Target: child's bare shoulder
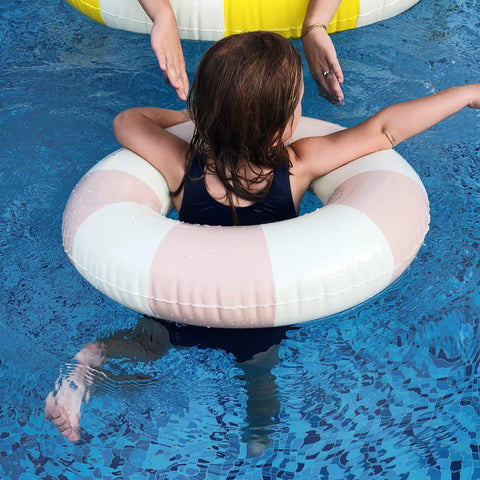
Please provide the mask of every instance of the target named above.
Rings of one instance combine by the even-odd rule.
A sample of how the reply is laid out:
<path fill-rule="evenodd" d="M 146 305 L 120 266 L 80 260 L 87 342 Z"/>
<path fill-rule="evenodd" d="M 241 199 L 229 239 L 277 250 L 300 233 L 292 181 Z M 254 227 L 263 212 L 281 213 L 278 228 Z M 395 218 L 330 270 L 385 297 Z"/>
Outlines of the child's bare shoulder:
<path fill-rule="evenodd" d="M 316 157 L 318 157 L 319 153 L 321 152 L 323 147 L 327 145 L 328 141 L 326 137 L 322 136 L 323 137 L 304 137 L 294 141 L 289 146 L 289 147 L 293 153 L 292 163 L 293 162 L 304 164 Z"/>

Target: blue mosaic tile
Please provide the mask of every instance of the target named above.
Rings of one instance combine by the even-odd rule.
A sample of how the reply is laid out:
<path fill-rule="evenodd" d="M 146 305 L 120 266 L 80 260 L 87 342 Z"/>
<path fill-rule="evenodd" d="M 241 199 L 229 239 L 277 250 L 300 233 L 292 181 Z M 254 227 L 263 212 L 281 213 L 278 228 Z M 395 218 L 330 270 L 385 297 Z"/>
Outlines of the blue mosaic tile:
<path fill-rule="evenodd" d="M 151 52 L 148 38 L 107 29 L 84 18 L 63 2 L 4 0 L 0 6 L 1 40 L 0 150 L 2 186 L 0 190 L 1 299 L 3 339 L 0 343 L 0 477 L 15 480 L 141 479 L 164 480 L 196 479 L 395 480 L 478 480 L 480 476 L 479 313 L 480 299 L 480 269 L 478 187 L 478 112 L 466 111 L 397 148 L 419 173 L 429 193 L 432 219 L 430 231 L 414 263 L 400 279 L 380 295 L 340 315 L 285 330 L 276 344 L 278 357 L 266 376 L 249 377 L 245 349 L 232 344 L 236 332 L 229 332 L 219 345 L 213 334 L 171 326 L 168 354 L 150 350 L 144 362 L 122 357 L 110 359 L 103 372 L 110 378 L 95 386 L 90 403 L 83 407 L 81 441 L 70 445 L 43 417 L 43 403 L 62 367 L 67 371 L 79 347 L 98 338 L 132 337 L 132 331 L 145 320 L 104 297 L 73 272 L 60 242 L 61 216 L 68 194 L 89 166 L 117 146 L 111 132 L 111 120 L 119 110 L 141 103 L 183 109 L 164 84 Z M 469 81 L 479 71 L 477 26 L 480 13 L 475 2 L 445 0 L 441 2 L 419 2 L 414 8 L 390 20 L 333 36 L 346 76 L 347 105 L 335 109 L 319 97 L 306 69 L 304 113 L 347 125 L 359 122 L 394 98 L 405 99 Z M 208 44 L 200 42 L 184 42 L 190 76 Z M 302 212 L 320 206 L 310 195 L 302 203 Z"/>

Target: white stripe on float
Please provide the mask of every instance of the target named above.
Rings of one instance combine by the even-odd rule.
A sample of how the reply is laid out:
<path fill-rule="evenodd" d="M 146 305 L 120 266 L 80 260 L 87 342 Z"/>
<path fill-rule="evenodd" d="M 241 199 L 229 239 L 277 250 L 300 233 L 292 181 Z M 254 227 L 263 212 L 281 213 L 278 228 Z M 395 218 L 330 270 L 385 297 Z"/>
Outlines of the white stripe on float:
<path fill-rule="evenodd" d="M 217 40 L 224 37 L 225 28 L 224 15 L 224 0 L 171 0 L 171 5 L 176 17 L 178 31 L 181 39 L 200 40 Z M 139 33 L 150 33 L 152 22 L 137 0 L 99 0 L 101 14 L 105 24 L 113 28 L 122 29 Z"/>
<path fill-rule="evenodd" d="M 141 7 L 138 1 L 114 0 L 99 0 L 99 3 L 101 15 L 106 25 L 113 28 L 122 29 L 134 32 L 146 34 L 150 32 L 152 24 L 151 20 Z"/>
<path fill-rule="evenodd" d="M 225 34 L 224 0 L 171 0 L 170 2 L 175 13 L 177 22 L 177 28 L 182 39 L 197 40 L 214 41 L 223 38 Z"/>
<path fill-rule="evenodd" d="M 150 208 L 134 203 L 117 203 L 103 208 L 88 217 L 83 223 L 74 237 L 72 251 L 72 260 L 83 277 L 95 287 L 114 300 L 134 310 L 152 315 L 148 302 L 149 275 L 153 258 L 162 240 L 178 222 L 164 218 L 158 222 L 160 214 L 154 214 Z"/>
<path fill-rule="evenodd" d="M 357 22 L 357 27 L 363 26 L 393 17 L 405 11 L 420 1 L 418 0 L 360 0 L 359 11 L 359 16 Z"/>
<path fill-rule="evenodd" d="M 167 128 L 169 132 L 175 135 L 188 143 L 190 143 L 194 133 L 194 125 L 192 121 L 188 121 L 186 122 L 177 124 Z"/>
<path fill-rule="evenodd" d="M 263 226 L 269 249 L 275 283 L 276 304 L 277 302 L 275 325 L 291 324 L 294 317 L 299 322 L 310 320 L 316 316 L 325 316 L 351 307 L 371 297 L 387 286 L 390 282 L 394 266 L 393 256 L 387 241 L 379 229 L 369 218 L 352 208 L 341 205 L 332 205 L 315 212 L 301 216 L 289 222 L 288 228 L 282 223 L 271 223 Z M 313 264 L 318 265 L 316 269 L 312 268 Z"/>

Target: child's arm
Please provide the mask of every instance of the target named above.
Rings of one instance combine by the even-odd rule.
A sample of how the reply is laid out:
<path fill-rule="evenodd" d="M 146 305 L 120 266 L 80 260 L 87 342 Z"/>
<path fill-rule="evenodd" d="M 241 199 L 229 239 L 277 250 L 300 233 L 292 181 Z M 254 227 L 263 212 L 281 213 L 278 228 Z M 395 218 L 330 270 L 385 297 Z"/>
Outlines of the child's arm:
<path fill-rule="evenodd" d="M 311 175 L 312 179 L 325 174 L 364 155 L 377 151 L 390 148 L 411 137 L 422 132 L 465 107 L 480 108 L 480 83 L 453 88 L 419 99 L 390 106 L 382 110 L 357 126 L 322 137 L 312 137 L 299 140 L 293 143 L 292 147 L 299 161 L 300 167 L 306 175 Z"/>
<path fill-rule="evenodd" d="M 175 190 L 183 178 L 185 163 L 185 156 L 189 148 L 188 144 L 176 136 L 165 130 L 166 128 L 187 121 L 188 117 L 184 111 L 177 111 L 148 107 L 141 107 L 127 110 L 121 113 L 114 119 L 113 126 L 115 137 L 122 146 L 131 150 L 139 155 L 150 163 L 162 173 L 166 179 L 170 190 Z"/>
<path fill-rule="evenodd" d="M 161 69 L 164 73 L 169 82 L 176 91 L 179 98 L 185 101 L 189 90 L 189 81 L 186 73 L 185 62 L 177 28 L 176 18 L 170 4 L 169 0 L 138 0 L 153 23 L 151 34 L 151 42 L 152 48 L 158 60 Z"/>

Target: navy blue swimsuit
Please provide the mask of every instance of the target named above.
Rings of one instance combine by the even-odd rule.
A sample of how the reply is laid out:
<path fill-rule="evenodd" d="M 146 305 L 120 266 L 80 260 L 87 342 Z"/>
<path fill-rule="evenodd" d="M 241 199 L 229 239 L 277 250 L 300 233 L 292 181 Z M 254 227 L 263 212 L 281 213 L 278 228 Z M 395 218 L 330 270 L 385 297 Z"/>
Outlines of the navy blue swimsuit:
<path fill-rule="evenodd" d="M 198 156 L 195 156 L 189 173 L 185 179 L 183 199 L 179 214 L 179 220 L 194 224 L 233 226 L 233 218 L 230 206 L 222 204 L 211 197 L 206 188 L 204 178 L 204 167 Z M 297 216 L 291 192 L 288 170 L 286 166 L 281 166 L 274 170 L 274 176 L 270 190 L 265 197 L 248 206 L 235 208 L 240 225 L 254 225 L 275 222 L 292 218 Z"/>

